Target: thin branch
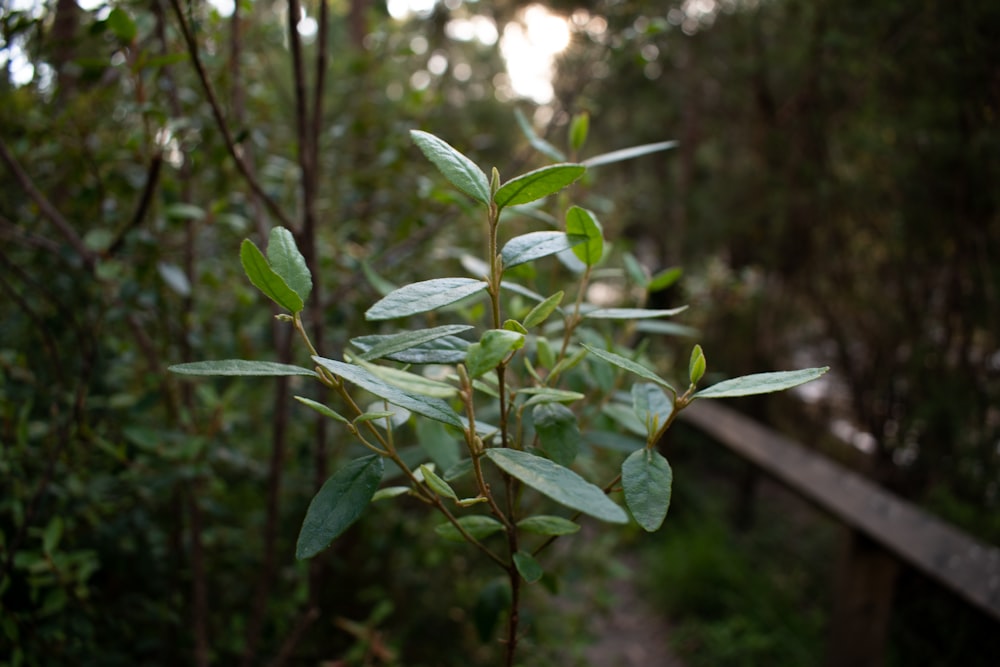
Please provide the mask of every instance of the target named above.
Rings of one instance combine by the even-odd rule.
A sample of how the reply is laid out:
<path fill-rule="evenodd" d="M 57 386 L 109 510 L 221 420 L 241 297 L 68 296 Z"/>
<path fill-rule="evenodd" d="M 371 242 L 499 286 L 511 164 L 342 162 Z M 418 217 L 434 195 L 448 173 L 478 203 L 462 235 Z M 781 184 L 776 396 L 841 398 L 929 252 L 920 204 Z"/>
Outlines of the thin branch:
<path fill-rule="evenodd" d="M 176 16 L 195 70 L 204 90 L 214 118 L 223 138 L 227 149 L 250 188 L 276 219 L 284 226 L 294 230 L 290 220 L 278 205 L 263 189 L 243 157 L 241 149 L 237 146 L 200 58 L 199 49 L 178 0 L 169 0 Z"/>
<path fill-rule="evenodd" d="M 115 255 L 121 248 L 128 233 L 139 226 L 145 217 L 151 204 L 158 185 L 163 161 L 162 151 L 157 151 L 152 158 L 147 174 L 144 188 L 133 215 L 127 224 L 120 231 L 108 249 L 108 255 Z"/>
<path fill-rule="evenodd" d="M 0 156 L 22 188 L 29 197 L 38 207 L 43 216 L 55 226 L 73 248 L 88 269 L 93 270 L 99 257 L 87 247 L 68 221 L 35 186 L 33 182 L 10 151 L 4 141 L 0 137 Z"/>

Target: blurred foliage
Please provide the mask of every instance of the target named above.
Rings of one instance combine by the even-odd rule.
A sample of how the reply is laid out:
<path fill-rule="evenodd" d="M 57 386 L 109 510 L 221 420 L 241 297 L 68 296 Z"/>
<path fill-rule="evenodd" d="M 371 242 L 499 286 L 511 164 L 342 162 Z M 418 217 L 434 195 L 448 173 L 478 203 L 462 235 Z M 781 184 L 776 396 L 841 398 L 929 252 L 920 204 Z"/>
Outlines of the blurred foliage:
<path fill-rule="evenodd" d="M 629 237 L 636 256 L 652 270 L 682 264 L 714 367 L 740 372 L 828 362 L 840 378 L 824 401 L 879 443 L 875 475 L 984 539 L 1000 543 L 998 452 L 1000 257 L 999 6 L 991 2 L 739 0 L 657 3 L 634 0 L 555 0 L 549 5 L 572 19 L 575 36 L 556 73 L 554 104 L 528 116 L 551 125 L 545 136 L 561 146 L 572 113 L 590 111 L 592 153 L 671 137 L 681 140 L 677 153 L 610 168 L 592 202 L 611 238 Z M 214 357 L 264 358 L 274 346 L 271 326 L 232 252 L 245 235 L 260 241 L 274 222 L 230 159 L 167 2 L 118 1 L 87 12 L 61 0 L 33 9 L 6 2 L 0 10 L 0 138 L 37 188 L 69 222 L 92 262 L 54 225 L 5 164 L 0 190 L 0 643 L 5 664 L 187 664 L 195 650 L 193 613 L 203 604 L 212 660 L 233 664 L 245 652 L 253 588 L 263 569 L 267 485 L 274 416 L 288 407 L 267 383 L 178 384 L 162 371 L 169 362 Z M 329 288 L 323 312 L 330 349 L 343 345 L 337 325 L 355 317 L 376 292 L 362 276 L 366 261 L 394 282 L 424 275 L 467 237 L 452 221 L 460 199 L 425 174 L 415 172 L 406 130 L 418 126 L 443 136 L 469 138 L 468 151 L 508 172 L 502 140 L 517 131 L 510 108 L 496 103 L 503 67 L 496 45 L 448 38 L 448 19 L 482 15 L 502 27 L 525 2 L 448 2 L 407 20 L 390 19 L 383 3 L 331 3 L 330 43 L 319 148 L 317 268 Z M 454 633 L 453 617 L 471 613 L 453 603 L 483 584 L 472 575 L 452 599 L 452 581 L 427 583 L 440 559 L 461 571 L 461 556 L 446 547 L 394 549 L 428 537 L 404 515 L 391 533 L 359 532 L 323 561 L 322 626 L 297 645 L 302 660 L 330 659 L 369 641 L 357 628 L 375 628 L 396 656 L 429 618 Z M 182 3 L 227 122 L 265 192 L 296 221 L 302 209 L 284 2 L 239 2 L 241 44 L 233 56 L 234 21 L 204 3 Z M 297 418 L 287 436 L 273 583 L 255 660 L 270 659 L 307 619 L 310 573 L 291 562 L 294 530 L 315 487 L 317 447 Z M 376 587 L 364 575 L 373 543 L 400 566 Z M 719 636 L 771 641 L 771 633 L 739 622 L 710 630 Z M 35 68 L 30 82 L 15 83 L 15 46 Z M 379 606 L 386 597 L 422 610 L 417 626 L 403 622 L 402 606 Z M 696 540 L 708 557 L 727 540 L 710 530 Z M 729 582 L 747 575 L 740 564 L 718 570 Z M 311 64 L 319 45 L 311 37 L 303 48 Z M 526 140 L 510 172 L 531 156 Z M 429 72 L 434 55 L 445 58 L 440 75 Z M 677 287 L 662 294 L 676 306 Z"/>

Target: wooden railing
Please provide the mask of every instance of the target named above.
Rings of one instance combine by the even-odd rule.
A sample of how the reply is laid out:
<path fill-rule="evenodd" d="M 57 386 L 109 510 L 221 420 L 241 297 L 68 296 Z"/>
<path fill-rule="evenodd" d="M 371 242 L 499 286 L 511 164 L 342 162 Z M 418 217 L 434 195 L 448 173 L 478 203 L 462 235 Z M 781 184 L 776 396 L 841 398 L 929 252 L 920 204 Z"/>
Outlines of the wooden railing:
<path fill-rule="evenodd" d="M 986 545 L 885 490 L 864 477 L 758 423 L 713 401 L 703 400 L 693 404 L 679 415 L 688 423 L 701 430 L 770 477 L 835 518 L 850 530 L 838 568 L 836 591 L 831 614 L 826 662 L 829 667 L 874 667 L 882 664 L 895 582 L 901 562 L 913 567 L 1000 622 L 1000 549 Z"/>

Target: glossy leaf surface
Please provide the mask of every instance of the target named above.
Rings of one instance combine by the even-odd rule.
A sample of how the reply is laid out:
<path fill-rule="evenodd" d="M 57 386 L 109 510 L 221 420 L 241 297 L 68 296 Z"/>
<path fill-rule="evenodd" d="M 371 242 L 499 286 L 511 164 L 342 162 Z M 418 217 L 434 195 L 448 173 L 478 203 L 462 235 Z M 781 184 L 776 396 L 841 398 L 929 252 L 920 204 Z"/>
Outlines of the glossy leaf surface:
<path fill-rule="evenodd" d="M 304 305 L 303 299 L 273 270 L 261 251 L 250 240 L 246 239 L 241 244 L 240 255 L 241 263 L 247 276 L 253 285 L 269 298 L 283 308 L 293 313 L 298 313 L 303 309 Z"/>
<path fill-rule="evenodd" d="M 470 196 L 484 204 L 490 204 L 490 190 L 489 181 L 485 173 L 470 159 L 443 140 L 429 133 L 417 130 L 410 130 L 411 138 L 420 149 L 428 160 L 434 164 L 451 183 Z"/>
<path fill-rule="evenodd" d="M 547 459 L 517 450 L 501 448 L 492 448 L 487 450 L 485 455 L 502 470 L 551 499 L 570 508 L 611 523 L 627 523 L 627 516 L 623 509 L 608 498 L 600 488 L 588 482 L 571 470 Z"/>
<path fill-rule="evenodd" d="M 514 178 L 502 185 L 494 196 L 494 202 L 501 208 L 508 206 L 526 204 L 555 193 L 579 179 L 587 171 L 584 166 L 577 164 L 558 164 L 540 168 Z"/>
<path fill-rule="evenodd" d="M 538 231 L 515 237 L 506 243 L 501 253 L 504 268 L 509 268 L 567 250 L 580 243 L 586 241 L 586 237 L 580 236 L 570 236 L 562 232 L 554 231 Z"/>
<path fill-rule="evenodd" d="M 568 235 L 583 236 L 586 240 L 582 243 L 575 245 L 572 249 L 573 255 L 587 266 L 594 266 L 603 257 L 604 247 L 603 232 L 600 224 L 591 212 L 578 206 L 573 206 L 566 212 L 566 231 Z"/>
<path fill-rule="evenodd" d="M 312 289 L 312 282 L 311 273 L 302 254 L 297 247 L 292 232 L 282 227 L 274 227 L 270 233 L 267 251 L 267 260 L 272 269 L 300 298 L 303 302 L 307 301 Z"/>
<path fill-rule="evenodd" d="M 484 290 L 487 286 L 486 281 L 456 277 L 452 278 L 433 279 L 405 285 L 385 296 L 368 309 L 365 314 L 366 319 L 372 321 L 392 319 L 435 310 L 453 303 Z"/>

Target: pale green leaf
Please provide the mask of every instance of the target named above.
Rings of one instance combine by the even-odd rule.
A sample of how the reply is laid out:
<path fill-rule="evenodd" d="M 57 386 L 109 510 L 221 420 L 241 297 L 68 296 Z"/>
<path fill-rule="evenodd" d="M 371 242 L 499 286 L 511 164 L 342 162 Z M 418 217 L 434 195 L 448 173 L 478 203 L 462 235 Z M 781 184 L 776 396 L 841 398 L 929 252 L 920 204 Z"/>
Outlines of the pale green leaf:
<path fill-rule="evenodd" d="M 206 376 L 311 376 L 316 377 L 316 371 L 292 365 L 274 362 L 231 359 L 194 362 L 173 365 L 167 368 L 172 372 L 185 375 Z"/>
<path fill-rule="evenodd" d="M 489 181 L 485 173 L 471 160 L 446 142 L 432 134 L 417 130 L 410 130 L 410 136 L 430 162 L 434 164 L 451 183 L 470 196 L 484 204 L 490 204 L 490 190 Z"/>
<path fill-rule="evenodd" d="M 569 143 L 573 151 L 579 151 L 583 146 L 587 139 L 589 131 L 589 115 L 586 111 L 573 115 L 568 132 Z"/>
<path fill-rule="evenodd" d="M 563 232 L 553 231 L 537 231 L 515 237 L 506 243 L 501 253 L 504 269 L 509 268 L 567 250 L 587 240 L 585 236 L 570 236 Z"/>
<path fill-rule="evenodd" d="M 327 406 L 314 400 L 300 396 L 294 396 L 295 400 L 296 400 L 317 412 L 327 417 L 343 423 L 349 423 L 349 420 Z"/>
<path fill-rule="evenodd" d="M 651 143 L 614 151 L 592 157 L 583 161 L 582 164 L 589 168 L 631 159 L 653 153 L 668 150 L 676 147 L 677 141 L 665 141 L 663 142 Z"/>
<path fill-rule="evenodd" d="M 457 501 L 458 497 L 456 493 L 446 481 L 440 477 L 427 465 L 420 465 L 419 470 L 423 476 L 424 483 L 437 495 Z"/>
<path fill-rule="evenodd" d="M 393 319 L 430 311 L 449 305 L 486 289 L 487 285 L 486 281 L 456 277 L 452 278 L 433 279 L 405 285 L 382 298 L 366 311 L 365 318 L 371 321 Z"/>
<path fill-rule="evenodd" d="M 678 281 L 684 271 L 679 267 L 674 267 L 660 271 L 650 279 L 646 287 L 649 292 L 655 292 L 664 290 Z"/>
<path fill-rule="evenodd" d="M 658 384 L 650 383 L 637 383 L 632 386 L 631 393 L 633 401 L 633 409 L 637 418 L 650 429 L 647 435 L 653 435 L 657 429 L 666 423 L 673 411 L 673 402 Z"/>
<path fill-rule="evenodd" d="M 457 393 L 457 388 L 447 383 L 403 370 L 374 364 L 347 355 L 346 358 L 369 372 L 376 377 L 392 385 L 410 393 L 447 399 L 454 397 Z"/>
<path fill-rule="evenodd" d="M 524 335 L 520 333 L 503 329 L 492 329 L 484 332 L 479 342 L 469 346 L 465 362 L 470 377 L 477 377 L 495 368 L 512 352 L 522 347 L 524 343 Z"/>
<path fill-rule="evenodd" d="M 307 301 L 312 289 L 312 282 L 311 273 L 302 254 L 297 247 L 292 232 L 282 227 L 275 227 L 270 231 L 267 253 L 267 259 L 271 268 L 300 298 L 303 302 Z"/>
<path fill-rule="evenodd" d="M 661 378 L 652 370 L 632 360 L 612 352 L 584 344 L 583 347 L 591 353 L 601 359 L 650 381 L 654 382 L 666 388 L 676 395 L 676 392 L 670 384 L 665 380 Z"/>
<path fill-rule="evenodd" d="M 666 459 L 656 451 L 643 448 L 634 452 L 624 460 L 622 467 L 622 482 L 626 503 L 634 518 L 645 531 L 652 532 L 660 528 L 668 512 L 672 490 L 672 470 Z"/>
<path fill-rule="evenodd" d="M 503 529 L 503 524 L 491 517 L 483 515 L 472 515 L 459 518 L 458 522 L 467 533 L 478 540 L 486 537 Z M 435 532 L 443 538 L 450 541 L 461 542 L 466 540 L 458 529 L 451 523 L 444 523 L 435 527 Z"/>
<path fill-rule="evenodd" d="M 160 276 L 171 289 L 181 297 L 188 297 L 191 293 L 191 286 L 186 274 L 179 266 L 169 263 L 159 262 L 156 266 Z"/>
<path fill-rule="evenodd" d="M 727 398 L 768 393 L 785 390 L 811 381 L 820 377 L 828 371 L 830 367 L 823 367 L 798 370 L 763 373 L 744 376 L 720 382 L 695 393 L 692 398 Z"/>
<path fill-rule="evenodd" d="M 240 254 L 241 262 L 245 272 L 252 284 L 281 307 L 293 313 L 299 313 L 303 308 L 304 303 L 302 299 L 271 267 L 261 251 L 250 240 L 246 239 L 241 244 Z"/>
<path fill-rule="evenodd" d="M 327 548 L 330 543 L 358 519 L 371 500 L 382 478 L 384 467 L 383 459 L 377 455 L 370 455 L 352 461 L 329 478 L 311 502 L 301 528 L 296 547 L 296 559 L 310 558 Z"/>
<path fill-rule="evenodd" d="M 689 379 L 692 385 L 696 385 L 704 375 L 707 363 L 701 346 L 696 344 L 692 350 L 691 356 L 689 362 Z"/>
<path fill-rule="evenodd" d="M 463 332 L 472 329 L 472 325 L 447 325 L 426 329 L 402 332 L 398 334 L 383 336 L 378 343 L 368 348 L 360 357 L 365 360 L 372 360 L 392 355 L 443 337 Z"/>
<path fill-rule="evenodd" d="M 555 193 L 579 179 L 587 171 L 584 166 L 577 164 L 568 164 L 564 163 L 543 167 L 514 178 L 503 184 L 494 196 L 494 202 L 501 208 L 511 205 L 519 205 L 528 203 Z"/>
<path fill-rule="evenodd" d="M 462 338 L 450 335 L 446 335 L 414 346 L 401 351 L 388 354 L 383 357 L 391 360 L 409 364 L 452 364 L 462 362 L 465 358 L 467 349 L 470 343 Z M 365 353 L 386 340 L 395 336 L 395 334 L 389 336 L 373 335 L 358 337 L 351 339 L 351 343 Z"/>
<path fill-rule="evenodd" d="M 652 319 L 673 316 L 687 309 L 687 305 L 678 308 L 668 309 L 649 309 L 627 308 L 602 308 L 584 312 L 583 316 L 588 319 L 602 319 L 625 320 Z"/>
<path fill-rule="evenodd" d="M 528 406 L 554 402 L 563 403 L 574 402 L 585 398 L 585 394 L 577 392 L 546 387 L 529 387 L 517 390 L 518 395 L 526 395 L 531 397 L 524 405 Z"/>
<path fill-rule="evenodd" d="M 585 241 L 572 247 L 573 255 L 587 266 L 593 266 L 599 262 L 603 255 L 604 249 L 603 231 L 600 224 L 592 212 L 577 206 L 573 206 L 566 212 L 566 231 L 568 235 L 577 235 L 585 237 Z"/>
<path fill-rule="evenodd" d="M 547 298 L 541 303 L 536 305 L 525 317 L 523 323 L 525 327 L 530 329 L 543 323 L 560 304 L 564 296 L 563 290 L 558 292 Z"/>
<path fill-rule="evenodd" d="M 502 470 L 551 499 L 570 508 L 611 523 L 627 523 L 627 516 L 623 509 L 608 498 L 600 488 L 588 482 L 571 470 L 548 459 L 517 450 L 504 448 L 492 448 L 486 450 L 485 455 Z"/>
<path fill-rule="evenodd" d="M 514 114 L 518 124 L 522 132 L 534 148 L 548 157 L 559 162 L 565 161 L 565 155 L 550 143 L 540 137 L 535 131 L 528 120 L 520 109 L 515 108 Z"/>
<path fill-rule="evenodd" d="M 378 489 L 372 497 L 372 502 L 376 502 L 385 499 L 389 499 L 408 494 L 411 490 L 410 487 L 402 486 L 391 486 Z"/>
<path fill-rule="evenodd" d="M 579 524 L 561 517 L 549 515 L 538 515 L 523 519 L 517 523 L 517 527 L 527 532 L 549 536 L 566 535 L 575 533 L 580 530 Z"/>
<path fill-rule="evenodd" d="M 442 399 L 411 394 L 387 383 L 361 367 L 321 357 L 315 356 L 312 359 L 335 375 L 348 381 L 393 404 L 429 418 L 454 426 L 461 429 L 463 425 L 459 415 Z"/>

